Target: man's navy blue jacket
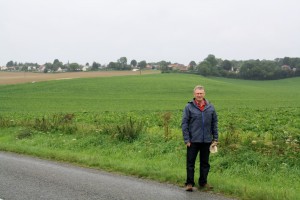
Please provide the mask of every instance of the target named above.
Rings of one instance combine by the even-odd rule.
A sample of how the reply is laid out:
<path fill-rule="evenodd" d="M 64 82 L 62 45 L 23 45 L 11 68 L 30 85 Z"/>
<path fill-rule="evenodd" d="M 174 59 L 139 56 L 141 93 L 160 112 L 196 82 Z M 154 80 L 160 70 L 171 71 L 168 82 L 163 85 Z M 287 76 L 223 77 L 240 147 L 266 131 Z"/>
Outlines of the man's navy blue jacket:
<path fill-rule="evenodd" d="M 183 112 L 182 123 L 182 131 L 185 144 L 189 142 L 194 143 L 211 143 L 213 140 L 218 141 L 218 119 L 214 106 L 205 99 L 206 103 L 205 107 L 203 111 L 200 110 L 193 100 L 187 103 L 187 104 Z"/>

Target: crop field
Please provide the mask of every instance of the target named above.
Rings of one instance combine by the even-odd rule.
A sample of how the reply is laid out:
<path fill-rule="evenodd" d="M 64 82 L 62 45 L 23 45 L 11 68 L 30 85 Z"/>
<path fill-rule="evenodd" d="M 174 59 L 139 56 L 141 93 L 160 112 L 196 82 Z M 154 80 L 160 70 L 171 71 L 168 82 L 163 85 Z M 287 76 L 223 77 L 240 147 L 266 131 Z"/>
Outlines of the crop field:
<path fill-rule="evenodd" d="M 139 75 L 140 73 L 139 71 L 98 71 L 96 72 L 76 72 L 54 73 L 43 73 L 21 72 L 0 72 L 0 85 L 5 84 L 14 84 L 32 82 L 46 81 L 53 80 L 58 80 L 71 79 L 80 78 L 101 77 L 121 76 L 132 75 Z M 143 71 L 142 73 L 144 74 L 148 74 L 157 73 L 156 71 L 152 71 L 148 70 L 149 71 Z"/>
<path fill-rule="evenodd" d="M 110 111 L 159 110 L 181 110 L 187 101 L 191 99 L 193 86 L 200 83 L 207 87 L 207 98 L 219 109 L 252 108 L 250 109 L 259 108 L 268 109 L 285 107 L 286 108 L 296 108 L 300 107 L 300 92 L 299 88 L 300 80 L 299 78 L 281 80 L 277 81 L 249 81 L 214 78 L 213 79 L 205 78 L 196 75 L 170 74 L 155 74 L 157 75 L 133 76 L 101 77 L 72 79 L 47 81 L 13 85 L 0 85 L 0 95 L 1 101 L 0 112 L 27 112 L 34 113 L 63 112 L 78 112 L 87 111 L 91 112 Z"/>
<path fill-rule="evenodd" d="M 215 191 L 242 199 L 299 199 L 300 155 L 300 77 L 273 81 L 250 81 L 220 78 L 213 78 L 187 74 L 142 74 L 142 75 L 130 76 L 103 76 L 73 79 L 65 79 L 36 82 L 31 81 L 20 84 L 8 84 L 0 85 L 0 150 L 12 151 L 81 165 L 181 185 L 185 182 L 185 148 L 180 127 L 182 111 L 187 102 L 192 99 L 194 86 L 200 84 L 206 87 L 206 98 L 214 104 L 218 113 L 220 138 L 219 153 L 211 155 L 211 171 L 208 181 L 215 186 Z"/>

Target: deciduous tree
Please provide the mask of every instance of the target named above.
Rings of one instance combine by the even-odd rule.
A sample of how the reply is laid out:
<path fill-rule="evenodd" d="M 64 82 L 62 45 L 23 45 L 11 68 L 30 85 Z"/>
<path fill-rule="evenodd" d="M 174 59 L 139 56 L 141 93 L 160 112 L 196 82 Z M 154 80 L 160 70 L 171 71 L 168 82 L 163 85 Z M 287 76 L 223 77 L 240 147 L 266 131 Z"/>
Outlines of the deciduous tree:
<path fill-rule="evenodd" d="M 127 69 L 127 58 L 125 57 L 120 57 L 122 58 L 118 59 L 118 63 L 120 64 L 120 69 L 123 70 Z"/>
<path fill-rule="evenodd" d="M 147 66 L 147 64 L 145 60 L 141 61 L 138 63 L 138 68 L 143 69 Z"/>
<path fill-rule="evenodd" d="M 132 65 L 130 66 L 136 67 L 137 66 L 137 62 L 134 58 L 133 60 L 131 60 L 130 64 Z"/>
<path fill-rule="evenodd" d="M 197 65 L 195 61 L 190 61 L 189 66 L 189 70 L 193 71 L 194 69 L 195 71 L 196 65 Z"/>
<path fill-rule="evenodd" d="M 96 62 L 93 62 L 91 69 L 92 71 L 96 71 L 100 69 L 98 68 L 102 65 Z"/>

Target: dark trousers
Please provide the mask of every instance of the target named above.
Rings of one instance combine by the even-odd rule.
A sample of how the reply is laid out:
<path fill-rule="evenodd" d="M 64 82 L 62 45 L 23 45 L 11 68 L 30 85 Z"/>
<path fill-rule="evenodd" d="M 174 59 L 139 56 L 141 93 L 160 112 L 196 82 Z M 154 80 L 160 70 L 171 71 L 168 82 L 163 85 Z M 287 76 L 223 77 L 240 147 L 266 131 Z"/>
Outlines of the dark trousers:
<path fill-rule="evenodd" d="M 198 183 L 201 187 L 207 183 L 207 178 L 210 168 L 209 159 L 209 155 L 210 153 L 209 148 L 211 143 L 192 143 L 190 147 L 187 147 L 187 161 L 186 166 L 187 174 L 186 185 L 189 184 L 195 185 L 194 179 L 195 167 L 195 163 L 198 153 L 199 151 L 200 153 L 200 176 L 198 182 Z"/>

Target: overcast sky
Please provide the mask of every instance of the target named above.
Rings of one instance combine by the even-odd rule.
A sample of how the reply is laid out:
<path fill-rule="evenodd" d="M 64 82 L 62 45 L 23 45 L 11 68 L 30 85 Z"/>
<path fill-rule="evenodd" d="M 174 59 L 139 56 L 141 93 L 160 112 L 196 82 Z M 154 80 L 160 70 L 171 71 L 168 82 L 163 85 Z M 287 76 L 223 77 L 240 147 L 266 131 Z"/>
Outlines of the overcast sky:
<path fill-rule="evenodd" d="M 101 64 L 107 64 L 111 61 L 116 61 L 121 57 L 127 57 L 128 63 L 133 59 L 138 61 L 157 62 L 162 60 L 186 64 L 193 60 L 197 63 L 206 58 L 208 54 L 212 54 L 219 58 L 233 60 L 262 59 L 272 60 L 276 58 L 291 57 L 300 57 L 300 0 L 294 0 L 0 0 L 0 65 L 4 65 L 11 60 L 18 62 L 35 62 L 42 64 L 58 59 L 64 63 L 70 62 L 76 62 L 80 64 L 91 63 L 95 61 Z"/>

